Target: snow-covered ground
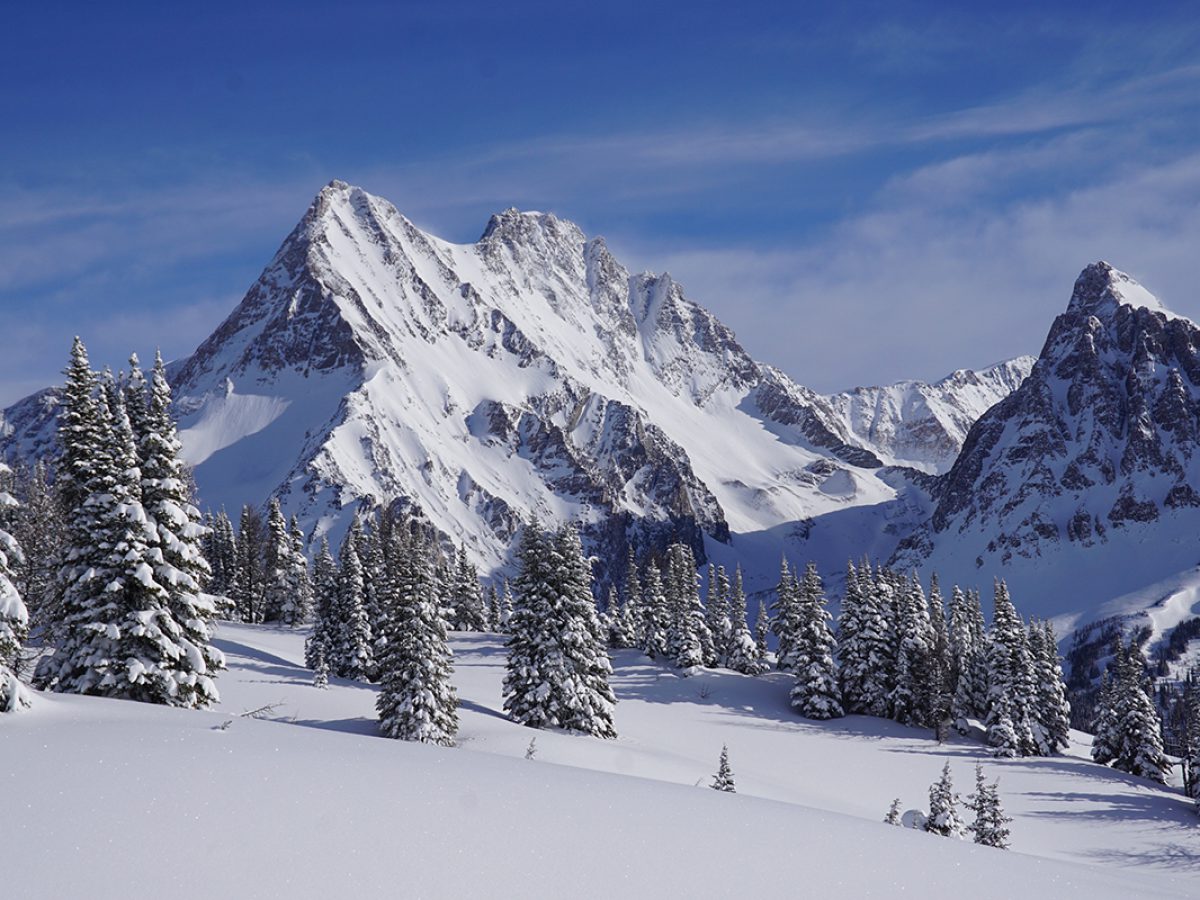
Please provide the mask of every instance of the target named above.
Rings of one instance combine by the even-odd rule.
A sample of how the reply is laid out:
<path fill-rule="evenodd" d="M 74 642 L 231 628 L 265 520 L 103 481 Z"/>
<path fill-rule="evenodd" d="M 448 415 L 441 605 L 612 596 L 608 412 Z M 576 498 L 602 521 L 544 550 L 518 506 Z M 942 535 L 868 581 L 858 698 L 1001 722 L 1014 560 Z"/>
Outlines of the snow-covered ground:
<path fill-rule="evenodd" d="M 552 896 L 899 896 L 1195 897 L 1200 893 L 1200 826 L 1182 794 L 1094 765 L 1080 734 L 1066 757 L 995 762 L 968 738 L 938 746 L 929 733 L 859 716 L 824 724 L 801 721 L 787 708 L 785 676 L 750 679 L 719 670 L 685 678 L 630 651 L 616 655 L 617 741 L 521 729 L 500 713 L 503 639 L 492 635 L 454 635 L 461 722 L 459 747 L 445 750 L 377 738 L 373 687 L 334 679 L 328 690 L 316 689 L 301 664 L 303 633 L 223 623 L 218 638 L 230 661 L 219 710 L 197 713 L 91 698 L 38 694 L 35 709 L 0 721 L 1 785 L 0 846 L 5 847 L 4 897 L 127 897 L 137 889 L 178 897 L 231 896 L 547 897 Z M 880 821 L 893 797 L 920 808 L 947 758 L 961 794 L 971 791 L 976 759 L 999 784 L 1012 827 L 1012 853 L 884 826 Z M 706 789 L 722 746 L 727 743 L 739 793 L 735 797 Z M 265 721 L 238 715 L 274 703 Z M 536 736 L 536 758 L 523 758 Z"/>

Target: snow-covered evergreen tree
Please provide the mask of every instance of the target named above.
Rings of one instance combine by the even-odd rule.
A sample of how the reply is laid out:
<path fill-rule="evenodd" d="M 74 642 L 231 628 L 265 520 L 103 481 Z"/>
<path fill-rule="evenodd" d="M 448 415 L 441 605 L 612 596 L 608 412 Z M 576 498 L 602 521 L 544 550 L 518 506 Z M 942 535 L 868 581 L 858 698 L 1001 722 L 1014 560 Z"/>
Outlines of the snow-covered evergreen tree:
<path fill-rule="evenodd" d="M 723 746 L 719 759 L 718 768 L 710 787 L 718 791 L 735 793 L 736 789 L 734 777 L 729 762 L 727 746 Z"/>
<path fill-rule="evenodd" d="M 269 503 L 266 523 L 267 531 L 263 568 L 262 621 L 293 623 L 295 619 L 293 581 L 295 572 L 292 559 L 292 540 L 278 497 L 272 497 Z"/>
<path fill-rule="evenodd" d="M 291 616 L 290 621 L 285 617 L 285 623 L 296 627 L 312 619 L 314 598 L 313 585 L 305 553 L 305 538 L 297 517 L 293 515 L 290 522 L 291 553 L 293 574 L 292 581 L 295 587 L 295 598 L 290 608 Z"/>
<path fill-rule="evenodd" d="M 667 650 L 675 665 L 683 669 L 715 664 L 715 646 L 706 621 L 705 611 L 699 597 L 699 581 L 691 548 L 687 544 L 677 543 L 668 548 L 669 560 L 666 588 L 670 622 L 667 632 Z"/>
<path fill-rule="evenodd" d="M 667 597 L 658 566 L 652 561 L 646 565 L 643 592 L 643 601 L 642 605 L 643 619 L 641 629 L 643 652 L 651 659 L 662 659 L 668 657 L 667 633 L 670 617 Z"/>
<path fill-rule="evenodd" d="M 451 622 L 453 629 L 457 631 L 486 631 L 487 627 L 482 594 L 477 570 L 470 561 L 464 545 L 460 544 L 451 568 L 450 575 L 448 604 L 453 611 Z"/>
<path fill-rule="evenodd" d="M 927 707 L 931 700 L 931 659 L 933 652 L 934 635 L 930 626 L 927 601 L 915 573 L 906 586 L 902 585 L 895 598 L 895 615 L 894 624 L 897 639 L 893 684 L 887 703 L 891 717 L 902 724 L 921 726 L 930 724 L 931 710 Z"/>
<path fill-rule="evenodd" d="M 726 665 L 731 669 L 744 675 L 760 675 L 768 669 L 768 665 L 747 624 L 747 604 L 741 569 L 739 565 L 735 570 L 734 578 L 730 590 L 730 611 L 731 631 L 728 643 Z M 766 626 L 764 625 L 764 640 Z"/>
<path fill-rule="evenodd" d="M 201 546 L 206 533 L 199 510 L 192 502 L 172 409 L 172 396 L 162 355 L 157 353 L 146 399 L 133 378 L 126 405 L 138 405 L 136 443 L 141 476 L 140 489 L 142 506 L 153 524 L 154 536 L 150 550 L 154 578 L 167 592 L 169 613 L 181 629 L 177 639 L 182 653 L 175 662 L 176 693 L 172 702 L 176 705 L 205 707 L 219 699 L 213 678 L 226 666 L 223 654 L 213 644 L 213 630 L 218 611 L 211 596 L 201 592 L 212 571 Z M 131 359 L 132 371 L 137 375 L 137 357 Z"/>
<path fill-rule="evenodd" d="M 615 699 L 607 682 L 611 671 L 591 593 L 590 561 L 584 557 L 578 534 L 570 525 L 553 537 L 545 533 L 536 519 L 526 525 L 517 551 L 518 572 L 504 684 L 504 708 L 516 722 L 533 727 L 555 726 L 603 737 L 615 737 L 612 718 Z"/>
<path fill-rule="evenodd" d="M 18 710 L 31 705 L 31 696 L 18 677 L 21 666 L 21 652 L 29 630 L 29 614 L 13 580 L 13 567 L 23 563 L 24 555 L 16 541 L 8 531 L 0 526 L 0 713 Z M 0 507 L 16 503 L 6 492 L 0 491 Z"/>
<path fill-rule="evenodd" d="M 54 644 L 58 635 L 57 628 L 62 619 L 61 598 L 57 582 L 57 573 L 62 555 L 63 538 L 67 531 L 59 499 L 57 485 L 51 482 L 49 468 L 43 459 L 38 459 L 32 467 L 20 467 L 12 473 L 14 493 L 21 498 L 21 503 L 12 509 L 13 514 L 7 530 L 23 551 L 23 559 L 18 562 L 11 561 L 13 585 L 22 598 L 30 617 L 30 625 L 41 633 L 46 643 Z"/>
<path fill-rule="evenodd" d="M 236 575 L 231 586 L 231 598 L 234 602 L 237 617 L 246 622 L 255 623 L 263 621 L 263 595 L 264 587 L 263 562 L 265 538 L 262 519 L 258 512 L 249 505 L 244 505 L 241 514 L 236 545 L 237 549 Z"/>
<path fill-rule="evenodd" d="M 723 566 L 715 566 L 710 563 L 708 567 L 707 601 L 705 609 L 708 628 L 714 645 L 714 664 L 725 664 L 728 657 L 732 628 L 729 611 L 729 603 L 730 585 Z"/>
<path fill-rule="evenodd" d="M 1033 755 L 1039 751 L 1033 735 L 1031 715 L 1034 703 L 1033 677 L 1025 628 L 1010 599 L 1005 582 L 998 580 L 995 584 L 995 602 L 992 628 L 989 636 L 988 657 L 989 710 L 986 722 L 989 744 L 1001 755 Z"/>
<path fill-rule="evenodd" d="M 1032 728 L 1039 755 L 1051 755 L 1061 752 L 1069 746 L 1070 708 L 1057 651 L 1057 642 L 1050 621 L 1042 623 L 1031 623 L 1029 630 L 1029 643 L 1034 685 Z"/>
<path fill-rule="evenodd" d="M 926 710 L 928 723 L 932 725 L 942 722 L 950 713 L 951 700 L 955 686 L 950 680 L 950 659 L 948 626 L 945 606 L 938 577 L 935 571 L 931 576 L 928 604 L 928 616 L 930 624 L 931 644 L 927 670 L 924 674 L 921 704 Z"/>
<path fill-rule="evenodd" d="M 930 787 L 930 808 L 925 827 L 925 831 L 947 837 L 963 838 L 965 829 L 957 808 L 958 797 L 954 794 L 949 761 L 944 764 L 941 778 Z"/>
<path fill-rule="evenodd" d="M 797 650 L 798 634 L 802 626 L 798 581 L 785 556 L 781 563 L 780 579 L 776 589 L 776 599 L 773 610 L 774 614 L 771 625 L 772 632 L 777 638 L 776 666 L 780 671 L 795 672 L 798 662 L 796 654 Z"/>
<path fill-rule="evenodd" d="M 372 669 L 372 636 L 364 596 L 362 567 L 358 554 L 361 538 L 361 526 L 355 521 L 340 548 L 336 598 L 331 613 L 327 659 L 332 672 L 340 677 L 362 680 L 367 678 Z"/>
<path fill-rule="evenodd" d="M 333 642 L 338 634 L 334 618 L 338 605 L 338 572 L 327 538 L 323 537 L 314 562 L 313 582 L 314 604 L 313 629 L 306 643 L 305 654 L 306 667 L 316 670 L 321 662 L 328 663 L 333 653 Z"/>
<path fill-rule="evenodd" d="M 392 534 L 391 557 L 392 572 L 382 596 L 383 608 L 382 627 L 386 638 L 381 657 L 377 660 L 380 688 L 376 703 L 381 733 L 392 738 L 452 746 L 457 732 L 457 698 L 450 680 L 453 656 L 447 641 L 447 624 L 434 587 L 429 552 L 423 536 L 418 532 L 405 534 L 405 529 L 397 528 Z"/>
<path fill-rule="evenodd" d="M 645 613 L 643 605 L 641 579 L 632 546 L 628 548 L 623 588 L 623 599 L 621 610 L 620 634 L 624 641 L 623 647 L 645 649 Z"/>
<path fill-rule="evenodd" d="M 1112 767 L 1164 784 L 1171 766 L 1163 750 L 1162 727 L 1157 709 L 1146 688 L 1140 652 L 1134 644 L 1127 648 L 1119 650 L 1115 661 L 1116 667 L 1112 696 L 1114 702 L 1110 734 L 1115 752 L 1112 758 Z"/>
<path fill-rule="evenodd" d="M 503 614 L 500 594 L 494 583 L 488 585 L 484 592 L 484 602 L 487 612 L 489 630 L 496 633 L 503 633 Z"/>
<path fill-rule="evenodd" d="M 976 698 L 985 693 L 985 686 L 976 685 L 976 676 L 982 671 L 977 658 L 981 653 L 979 637 L 976 633 L 974 616 L 968 596 L 957 585 L 953 588 L 950 604 L 950 623 L 948 631 L 949 676 L 954 688 L 950 711 L 957 730 L 964 735 L 968 730 L 968 719 L 978 717 L 982 711 L 977 708 Z"/>
<path fill-rule="evenodd" d="M 793 670 L 797 677 L 791 690 L 790 701 L 793 708 L 806 718 L 824 720 L 844 716 L 834 656 L 834 638 L 829 626 L 830 616 L 827 610 L 822 583 L 815 564 L 810 562 L 797 589 L 794 613 L 797 622 L 792 638 Z"/>
<path fill-rule="evenodd" d="M 900 827 L 902 826 L 901 812 L 900 809 L 901 803 L 900 798 L 895 798 L 889 807 L 888 811 L 883 820 L 884 824 Z"/>
<path fill-rule="evenodd" d="M 1185 731 L 1186 752 L 1183 759 L 1184 769 L 1183 787 L 1186 795 L 1195 801 L 1196 811 L 1200 814 L 1200 685 L 1193 674 L 1186 685 L 1184 698 L 1186 718 Z"/>
<path fill-rule="evenodd" d="M 1119 740 L 1116 732 L 1117 716 L 1117 686 L 1107 670 L 1102 675 L 1097 697 L 1093 729 L 1093 739 L 1090 753 L 1094 761 L 1103 765 L 1110 763 L 1119 753 Z M 1124 652 L 1118 643 L 1117 653 Z"/>
<path fill-rule="evenodd" d="M 999 796 L 998 781 L 988 785 L 983 776 L 982 766 L 976 764 L 976 788 L 974 793 L 968 796 L 967 807 L 974 812 L 975 818 L 972 824 L 966 827 L 972 832 L 974 843 L 1001 849 L 1008 849 L 1010 831 L 1007 826 L 1012 820 L 1004 815 Z"/>
<path fill-rule="evenodd" d="M 839 673 L 845 712 L 883 717 L 888 712 L 888 699 L 892 684 L 893 646 L 894 639 L 886 612 L 891 600 L 891 587 L 885 580 L 872 578 L 870 563 L 864 562 L 860 568 L 848 567 L 846 589 L 838 624 Z"/>
<path fill-rule="evenodd" d="M 771 622 L 768 610 L 764 601 L 760 600 L 756 617 L 754 634 L 757 656 L 765 668 L 769 668 L 768 649 L 768 636 Z"/>

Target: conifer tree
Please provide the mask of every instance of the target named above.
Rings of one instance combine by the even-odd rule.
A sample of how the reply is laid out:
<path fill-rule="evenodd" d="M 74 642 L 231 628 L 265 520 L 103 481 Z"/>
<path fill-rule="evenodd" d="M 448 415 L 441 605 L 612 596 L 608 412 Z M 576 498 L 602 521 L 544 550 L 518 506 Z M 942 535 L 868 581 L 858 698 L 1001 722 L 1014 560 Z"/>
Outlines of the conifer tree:
<path fill-rule="evenodd" d="M 17 676 L 21 667 L 21 651 L 29 630 L 29 614 L 13 580 L 13 568 L 23 563 L 24 555 L 16 541 L 8 531 L 0 526 L 0 713 L 18 710 L 31 705 L 31 696 Z M 0 507 L 15 502 L 6 492 L 0 491 Z M 0 462 L 0 471 L 5 467 Z"/>
<path fill-rule="evenodd" d="M 799 584 L 789 565 L 788 560 L 784 557 L 781 564 L 780 580 L 776 589 L 776 600 L 771 628 L 778 641 L 777 645 L 776 668 L 782 671 L 795 672 L 798 664 L 797 655 L 798 634 L 803 625 L 800 610 Z"/>
<path fill-rule="evenodd" d="M 1095 718 L 1093 724 L 1094 735 L 1090 753 L 1095 762 L 1105 765 L 1115 759 L 1119 751 L 1119 740 L 1116 732 L 1117 716 L 1117 687 L 1107 670 L 1101 676 L 1101 681 L 1097 697 Z M 1117 653 L 1124 652 L 1118 643 Z"/>
<path fill-rule="evenodd" d="M 670 610 L 670 623 L 667 633 L 667 648 L 675 666 L 684 669 L 705 665 L 708 661 L 706 657 L 706 648 L 711 654 L 712 644 L 699 598 L 698 581 L 690 548 L 683 544 L 677 544 L 670 546 L 667 585 L 667 603 Z M 707 649 L 705 638 L 708 634 Z"/>
<path fill-rule="evenodd" d="M 244 505 L 241 513 L 237 541 L 237 558 L 236 577 L 233 581 L 232 599 L 238 616 L 243 622 L 256 623 L 263 621 L 263 595 L 264 589 L 263 558 L 264 540 L 262 519 L 258 512 L 249 505 Z"/>
<path fill-rule="evenodd" d="M 796 680 L 790 695 L 791 706 L 803 716 L 811 719 L 824 720 L 844 716 L 834 659 L 834 638 L 829 627 L 830 615 L 827 610 L 822 583 L 815 564 L 810 562 L 797 592 L 794 613 L 797 623 L 793 638 L 793 658 Z"/>
<path fill-rule="evenodd" d="M 447 625 L 434 588 L 428 550 L 420 533 L 405 535 L 402 529 L 395 529 L 392 539 L 391 563 L 394 570 L 381 599 L 384 605 L 382 625 L 386 638 L 382 657 L 377 660 L 381 688 L 376 701 L 381 733 L 392 738 L 451 746 L 457 732 L 457 697 L 450 681 L 452 670 L 452 653 L 447 642 Z"/>
<path fill-rule="evenodd" d="M 295 598 L 290 608 L 290 621 L 285 617 L 285 623 L 295 627 L 312 619 L 314 596 L 312 582 L 305 553 L 305 538 L 297 517 L 293 514 L 290 524 L 291 553 L 292 567 L 292 582 L 295 592 Z"/>
<path fill-rule="evenodd" d="M 332 672 L 340 677 L 362 680 L 367 678 L 372 668 L 372 636 L 364 599 L 363 572 L 358 553 L 361 537 L 361 526 L 355 521 L 342 544 L 339 555 L 339 567 L 335 603 L 332 612 L 329 634 L 328 661 Z"/>
<path fill-rule="evenodd" d="M 328 665 L 337 631 L 333 618 L 338 604 L 338 572 L 327 538 L 323 537 L 314 562 L 313 584 L 314 600 L 314 617 L 312 633 L 306 642 L 306 666 L 315 671 L 322 662 Z"/>
<path fill-rule="evenodd" d="M 498 622 L 498 629 L 503 633 L 508 633 L 510 621 L 513 613 L 514 605 L 514 600 L 513 595 L 509 581 L 505 578 L 504 589 L 501 595 L 500 616 Z"/>
<path fill-rule="evenodd" d="M 895 798 L 892 802 L 886 815 L 883 820 L 885 824 L 899 827 L 902 826 L 902 822 L 900 808 L 901 803 L 900 798 Z"/>
<path fill-rule="evenodd" d="M 263 621 L 293 624 L 295 619 L 293 582 L 295 571 L 292 559 L 292 540 L 278 497 L 272 497 L 268 505 L 267 530 L 263 570 L 262 615 Z"/>
<path fill-rule="evenodd" d="M 754 637 L 758 659 L 764 668 L 769 668 L 768 651 L 768 636 L 771 622 L 765 601 L 760 600 L 755 625 Z"/>
<path fill-rule="evenodd" d="M 730 589 L 730 608 L 731 630 L 727 653 L 727 666 L 734 671 L 747 675 L 759 675 L 766 671 L 768 667 L 763 654 L 750 631 L 747 621 L 747 605 L 741 569 L 739 565 L 735 570 L 733 583 Z"/>
<path fill-rule="evenodd" d="M 1112 735 L 1115 752 L 1112 762 L 1113 767 L 1164 784 L 1171 765 L 1163 752 L 1161 721 L 1156 708 L 1145 687 L 1140 652 L 1132 645 L 1117 654 L 1113 696 L 1115 701 L 1112 713 Z"/>
<path fill-rule="evenodd" d="M 708 629 L 712 637 L 714 648 L 714 664 L 724 664 L 728 658 L 732 629 L 729 611 L 729 601 L 730 585 L 723 566 L 717 567 L 710 563 L 708 570 L 707 602 L 705 610 Z"/>
<path fill-rule="evenodd" d="M 67 532 L 56 485 L 51 482 L 48 465 L 39 458 L 31 468 L 23 467 L 14 475 L 19 481 L 20 504 L 12 508 L 13 518 L 8 524 L 10 535 L 23 550 L 22 561 L 10 561 L 13 584 L 26 606 L 32 627 L 40 631 L 47 643 L 54 644 L 62 615 L 56 575 L 62 554 L 63 536 Z"/>
<path fill-rule="evenodd" d="M 553 537 L 545 533 L 536 519 L 525 526 L 517 553 L 519 572 L 516 583 L 516 598 L 511 622 L 504 688 L 504 708 L 516 722 L 533 727 L 555 726 L 603 737 L 616 737 L 612 719 L 615 698 L 608 683 L 611 667 L 604 645 L 591 592 L 590 560 L 585 559 L 576 529 L 568 525 Z"/>
<path fill-rule="evenodd" d="M 1193 672 L 1189 677 L 1185 688 L 1184 701 L 1184 708 L 1186 716 L 1185 731 L 1186 750 L 1182 761 L 1184 772 L 1183 785 L 1185 794 L 1195 801 L 1197 813 L 1200 813 L 1200 688 Z"/>
<path fill-rule="evenodd" d="M 975 813 L 975 820 L 967 829 L 973 833 L 973 839 L 976 844 L 1003 849 L 1007 849 L 1009 845 L 1009 830 L 1007 826 L 1012 820 L 1004 815 L 998 793 L 998 780 L 988 785 L 983 776 L 982 767 L 976 763 L 976 791 L 968 797 L 967 807 Z"/>
<path fill-rule="evenodd" d="M 957 809 L 958 797 L 954 794 L 949 761 L 944 764 L 941 778 L 930 787 L 930 810 L 925 826 L 925 831 L 947 837 L 963 838 L 964 827 Z"/>
<path fill-rule="evenodd" d="M 621 611 L 621 632 L 625 640 L 624 646 L 631 648 L 645 648 L 645 611 L 643 605 L 641 579 L 632 546 L 628 547 L 624 586 L 623 601 Z"/>
<path fill-rule="evenodd" d="M 982 688 L 975 683 L 975 678 L 980 669 L 976 660 L 981 650 L 978 644 L 973 614 L 967 595 L 956 585 L 953 589 L 950 605 L 950 624 L 948 634 L 948 643 L 950 679 L 953 685 L 953 698 L 951 704 L 951 714 L 957 730 L 964 735 L 968 730 L 968 719 L 978 716 L 980 712 L 976 704 L 976 698 L 983 693 Z"/>
<path fill-rule="evenodd" d="M 487 631 L 487 624 L 477 570 L 470 561 L 464 546 L 460 544 L 450 574 L 449 604 L 453 610 L 452 624 L 455 631 Z"/>
<path fill-rule="evenodd" d="M 948 628 L 945 605 L 941 594 L 938 576 L 935 571 L 931 576 L 928 604 L 931 640 L 931 652 L 924 680 L 924 695 L 920 698 L 921 704 L 927 711 L 929 724 L 936 724 L 943 721 L 950 712 L 951 698 L 956 687 L 950 680 L 950 660 Z"/>
<path fill-rule="evenodd" d="M 886 613 L 892 590 L 886 581 L 872 579 L 869 563 L 864 562 L 861 568 L 848 567 L 846 592 L 838 624 L 839 671 L 845 712 L 883 717 L 888 712 L 888 698 L 891 688 L 892 645 L 893 637 Z"/>
<path fill-rule="evenodd" d="M 1029 630 L 1029 644 L 1033 673 L 1034 688 L 1033 699 L 1033 723 L 1034 738 L 1040 755 L 1054 755 L 1069 747 L 1070 709 L 1057 652 L 1057 642 L 1050 621 L 1039 624 L 1031 623 Z"/>
<path fill-rule="evenodd" d="M 930 659 L 933 652 L 933 636 L 929 621 L 927 600 L 915 575 L 897 594 L 895 602 L 895 625 L 897 641 L 893 686 L 888 698 L 888 706 L 892 718 L 903 724 L 921 726 L 930 724 L 930 711 L 927 706 L 931 698 L 929 685 L 931 670 Z"/>
<path fill-rule="evenodd" d="M 667 628 L 670 620 L 667 597 L 657 565 L 652 561 L 646 565 L 642 607 L 643 619 L 641 630 L 643 652 L 651 659 L 662 659 L 668 657 Z"/>
<path fill-rule="evenodd" d="M 173 700 L 176 705 L 205 707 L 219 699 L 213 679 L 225 666 L 224 654 L 212 644 L 214 624 L 218 611 L 211 596 L 201 591 L 212 570 L 201 546 L 206 532 L 199 513 L 190 496 L 180 442 L 171 408 L 172 396 L 162 355 L 156 354 L 147 396 L 143 404 L 143 393 L 134 380 L 126 402 L 138 405 L 136 437 L 141 476 L 140 487 L 142 507 L 153 522 L 154 532 L 150 547 L 154 578 L 166 590 L 168 611 L 180 629 L 177 639 L 182 653 L 174 662 L 177 691 Z M 136 356 L 130 360 L 133 371 L 137 373 Z"/>
<path fill-rule="evenodd" d="M 503 633 L 503 615 L 500 596 L 495 584 L 489 584 L 486 589 L 484 595 L 489 628 L 492 632 Z"/>
<path fill-rule="evenodd" d="M 998 580 L 995 585 L 995 604 L 988 653 L 989 710 L 986 722 L 989 744 L 1001 755 L 1030 756 L 1038 751 L 1032 728 L 1033 687 L 1027 636 L 1024 626 L 1009 597 L 1005 583 Z"/>
<path fill-rule="evenodd" d="M 729 763 L 727 746 L 723 746 L 719 759 L 718 769 L 710 786 L 715 790 L 732 793 L 736 792 L 734 777 Z"/>

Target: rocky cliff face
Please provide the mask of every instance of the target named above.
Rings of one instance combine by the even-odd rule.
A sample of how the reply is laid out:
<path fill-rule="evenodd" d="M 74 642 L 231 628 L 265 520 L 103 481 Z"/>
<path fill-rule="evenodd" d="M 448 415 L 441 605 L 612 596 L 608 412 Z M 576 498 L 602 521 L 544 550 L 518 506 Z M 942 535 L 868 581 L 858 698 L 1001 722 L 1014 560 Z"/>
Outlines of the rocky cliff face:
<path fill-rule="evenodd" d="M 1200 462 L 1197 458 L 1200 328 L 1170 312 L 1131 278 L 1103 262 L 1088 266 L 1077 279 L 1067 311 L 1056 318 L 1038 360 L 1021 386 L 980 417 L 967 435 L 961 454 L 937 488 L 938 501 L 929 523 L 903 543 L 896 559 L 915 564 L 968 560 L 996 574 L 1040 572 L 1040 583 L 1068 590 L 1073 576 L 1078 590 L 1108 597 L 1164 576 L 1200 559 L 1200 546 L 1192 537 L 1200 495 Z M 1113 585 L 1097 584 L 1096 574 L 1109 571 Z"/>

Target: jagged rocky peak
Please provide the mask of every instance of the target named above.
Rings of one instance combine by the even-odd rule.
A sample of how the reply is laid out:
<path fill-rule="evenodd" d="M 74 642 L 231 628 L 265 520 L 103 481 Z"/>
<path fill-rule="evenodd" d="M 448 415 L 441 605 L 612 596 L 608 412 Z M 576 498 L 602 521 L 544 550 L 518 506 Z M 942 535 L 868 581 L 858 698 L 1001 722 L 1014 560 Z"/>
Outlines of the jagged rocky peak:
<path fill-rule="evenodd" d="M 1181 529 L 1179 517 L 1200 505 L 1200 416 L 1200 330 L 1189 320 L 1169 312 L 1145 287 L 1102 261 L 1083 269 L 1066 310 L 1055 319 L 1037 363 L 1021 386 L 980 418 L 967 435 L 963 450 L 940 487 L 940 498 L 929 527 L 909 540 L 903 552 L 952 554 L 1004 565 L 1023 559 L 1037 559 L 1064 547 L 1088 548 L 1110 542 L 1117 533 L 1160 524 L 1173 541 Z"/>

